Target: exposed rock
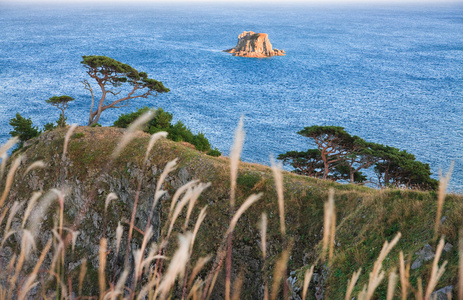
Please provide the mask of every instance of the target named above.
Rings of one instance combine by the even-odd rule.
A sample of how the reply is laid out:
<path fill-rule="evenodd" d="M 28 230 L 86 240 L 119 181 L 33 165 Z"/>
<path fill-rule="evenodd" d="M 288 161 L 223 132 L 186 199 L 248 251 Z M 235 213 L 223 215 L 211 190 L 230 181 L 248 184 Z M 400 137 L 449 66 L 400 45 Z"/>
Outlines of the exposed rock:
<path fill-rule="evenodd" d="M 268 34 L 264 33 L 256 33 L 252 31 L 245 31 L 239 35 L 237 45 L 233 48 L 223 51 L 225 52 L 232 53 L 234 56 L 251 57 L 259 58 L 277 56 L 281 56 L 285 55 L 285 50 L 274 49 L 268 38 Z"/>
<path fill-rule="evenodd" d="M 294 300 L 302 300 L 300 296 L 298 294 L 300 291 L 300 289 L 297 284 L 297 278 L 294 271 L 292 271 L 287 279 L 287 283 L 289 288 L 289 299 Z"/>
<path fill-rule="evenodd" d="M 439 300 L 443 300 L 452 299 L 450 298 L 452 297 L 448 298 L 448 293 L 451 296 L 453 288 L 455 288 L 452 286 L 447 286 L 443 288 L 438 290 L 438 291 L 432 293 L 430 298 L 432 299 Z"/>
<path fill-rule="evenodd" d="M 412 270 L 416 269 L 422 266 L 423 262 L 429 261 L 430 260 L 434 258 L 435 254 L 432 249 L 432 248 L 429 244 L 425 244 L 423 248 L 415 253 L 417 255 L 418 255 L 417 259 L 414 261 L 411 267 Z"/>
<path fill-rule="evenodd" d="M 449 243 L 446 243 L 443 248 L 444 253 L 445 252 L 449 252 L 453 247 L 453 245 Z"/>

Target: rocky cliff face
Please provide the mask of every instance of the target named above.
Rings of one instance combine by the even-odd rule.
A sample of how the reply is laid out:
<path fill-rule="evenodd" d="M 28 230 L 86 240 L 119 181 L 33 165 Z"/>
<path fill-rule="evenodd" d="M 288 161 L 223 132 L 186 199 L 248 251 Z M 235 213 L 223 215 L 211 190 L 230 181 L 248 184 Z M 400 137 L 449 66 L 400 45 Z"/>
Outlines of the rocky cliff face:
<path fill-rule="evenodd" d="M 223 51 L 225 52 L 232 53 L 234 56 L 251 57 L 259 58 L 277 56 L 281 56 L 285 55 L 285 50 L 273 49 L 272 45 L 269 40 L 268 34 L 264 33 L 256 33 L 252 31 L 245 31 L 238 36 L 238 41 L 237 45 L 233 48 Z"/>
<path fill-rule="evenodd" d="M 150 135 L 139 132 L 117 159 L 111 161 L 111 154 L 125 131 L 117 128 L 96 128 L 78 127 L 70 139 L 66 156 L 62 157 L 65 129 L 46 132 L 34 139 L 27 142 L 21 153 L 23 157 L 17 173 L 22 174 L 34 161 L 42 160 L 46 167 L 32 170 L 25 176 L 16 176 L 7 203 L 17 202 L 26 203 L 34 191 L 41 191 L 44 196 L 38 201 L 41 218 L 35 225 L 38 245 L 43 246 L 53 235 L 51 230 L 56 223 L 58 202 L 54 200 L 45 206 L 44 198 L 52 188 L 64 193 L 64 227 L 80 232 L 75 240 L 75 249 L 72 255 L 66 256 L 65 267 L 70 277 L 78 278 L 82 259 L 87 258 L 88 270 L 84 282 L 83 294 L 88 295 L 98 295 L 99 241 L 105 237 L 108 241 L 107 270 L 109 278 L 118 278 L 123 271 L 125 252 L 128 246 L 130 254 L 140 248 L 158 181 L 167 163 L 178 157 L 176 168 L 165 179 L 161 189 L 168 191 L 160 200 L 148 225 L 154 231 L 150 242 L 159 242 L 160 233 L 166 228 L 171 198 L 179 188 L 195 178 L 203 183 L 211 182 L 211 186 L 203 192 L 193 208 L 187 229 L 192 230 L 201 208 L 207 206 L 207 216 L 197 234 L 192 261 L 216 252 L 229 223 L 229 160 L 223 157 L 216 158 L 205 155 L 185 145 L 167 140 L 157 141 L 148 159 L 146 167 L 143 167 L 143 160 Z M 278 213 L 270 168 L 252 166 L 241 163 L 236 197 L 239 205 L 252 193 L 268 189 L 266 200 L 254 205 L 255 209 L 242 216 L 234 234 L 234 268 L 232 276 L 236 278 L 241 266 L 246 266 L 241 299 L 262 299 L 263 280 L 254 276 L 262 271 L 264 264 L 261 258 L 257 221 L 264 210 L 271 212 L 272 216 Z M 281 248 L 277 221 L 269 225 L 267 240 L 269 257 L 276 258 Z M 21 242 L 21 234 L 10 238 L 11 243 L 0 249 L 0 265 L 7 265 L 15 248 L 13 244 Z M 136 196 L 138 200 L 132 244 L 127 245 L 127 234 Z M 301 243 L 306 245 L 294 253 L 300 267 L 306 248 L 314 248 L 319 239 L 308 239 Z M 224 280 L 221 274 L 211 299 L 223 299 Z M 116 228 L 119 222 L 124 229 L 119 254 L 115 254 Z M 173 239 L 166 255 L 171 256 L 176 246 L 176 234 L 182 232 L 181 225 L 174 227 Z M 12 221 L 12 228 L 20 231 L 25 205 Z M 301 185 L 296 186 L 294 192 L 298 194 L 303 193 L 308 182 L 302 177 Z M 30 299 L 40 299 L 40 287 L 30 292 Z M 114 193 L 118 198 L 104 205 L 109 193 Z M 184 224 L 186 212 L 182 212 L 178 218 L 177 224 Z M 47 258 L 44 263 L 44 268 L 48 268 L 52 262 Z M 318 234 L 322 228 L 320 224 L 313 232 Z M 129 276 L 127 286 L 132 284 L 133 278 Z M 301 211 L 288 209 L 290 214 Z M 37 254 L 30 260 L 35 262 Z M 128 261 L 133 263 L 132 254 Z M 206 270 L 200 275 L 205 278 Z M 0 277 L 7 276 L 0 271 Z M 302 219 L 302 214 L 294 219 Z M 211 262 L 206 268 L 212 268 Z"/>
<path fill-rule="evenodd" d="M 230 221 L 230 171 L 228 158 L 208 156 L 187 146 L 167 140 L 157 141 L 145 163 L 145 154 L 150 138 L 148 134 L 139 132 L 117 159 L 111 159 L 111 154 L 126 131 L 116 128 L 98 128 L 78 127 L 70 138 L 66 155 L 62 156 L 67 128 L 48 131 L 26 143 L 23 149 L 14 155 L 13 160 L 23 155 L 4 206 L 14 212 L 5 216 L 0 227 L 0 240 L 4 239 L 0 249 L 0 288 L 4 287 L 11 270 L 7 268 L 21 245 L 24 225 L 35 237 L 37 249 L 31 253 L 25 271 L 29 273 L 48 240 L 57 235 L 56 228 L 59 218 L 60 201 L 56 200 L 56 190 L 63 194 L 63 244 L 67 245 L 63 260 L 65 283 L 72 287 L 73 298 L 99 294 L 99 252 L 101 239 L 107 239 L 106 279 L 113 284 L 121 275 L 126 257 L 130 271 L 126 286 L 130 288 L 134 285 L 133 265 L 136 252 L 142 245 L 146 227 L 154 232 L 149 242 L 159 246 L 168 226 L 171 205 L 177 191 L 193 179 L 212 183 L 191 206 L 187 202 L 179 214 L 165 253 L 170 258 L 176 247 L 176 236 L 185 231 L 192 231 L 203 208 L 207 207 L 207 214 L 199 229 L 192 249 L 191 262 L 193 266 L 201 258 L 212 254 L 212 259 L 198 275 L 198 280 L 205 280 Z M 309 289 L 310 299 L 343 299 L 345 289 L 354 269 L 364 268 L 357 287 L 361 287 L 369 281 L 368 275 L 385 239 L 389 240 L 399 231 L 404 235 L 390 261 L 397 262 L 399 249 L 412 254 L 411 261 L 415 261 L 419 250 L 426 244 L 433 245 L 429 224 L 433 224 L 436 194 L 424 192 L 391 190 L 377 191 L 366 188 L 323 181 L 284 172 L 285 221 L 288 242 L 287 246 L 280 234 L 279 211 L 272 171 L 265 166 L 240 162 L 237 180 L 236 205 L 241 205 L 250 194 L 262 192 L 262 198 L 241 216 L 233 233 L 232 279 L 234 283 L 241 273 L 243 281 L 240 299 L 263 299 L 265 280 L 271 284 L 275 265 L 284 249 L 293 245 L 287 268 L 290 299 L 300 299 L 305 270 L 314 263 L 315 269 Z M 319 256 L 323 234 L 324 203 L 328 196 L 329 187 L 335 189 L 337 213 L 336 243 L 332 266 L 320 262 Z M 458 230 L 463 222 L 463 200 L 461 196 L 447 196 L 443 211 L 446 217 L 441 229 L 448 237 L 448 243 L 457 245 Z M 42 291 L 51 298 L 56 287 L 46 271 L 52 263 L 53 254 L 59 245 L 55 244 L 43 263 L 39 273 L 40 283 L 31 290 L 27 299 L 43 299 Z M 450 266 L 439 286 L 456 285 L 458 256 L 456 251 L 444 249 L 443 259 L 448 260 Z M 153 218 L 149 217 L 158 182 L 167 163 L 177 158 L 177 165 L 161 182 L 165 193 L 155 207 Z M 263 260 L 261 235 L 258 223 L 264 211 L 268 217 L 266 241 L 267 257 Z M 433 261 L 423 261 L 423 266 L 410 271 L 412 280 L 426 277 Z M 224 276 L 221 272 L 210 299 L 224 299 Z M 31 212 L 27 223 L 22 224 L 26 209 L 34 192 L 42 193 Z M 87 270 L 83 283 L 82 294 L 77 292 L 83 258 L 87 261 Z M 133 239 L 128 243 L 129 222 L 135 212 Z M 119 222 L 123 230 L 119 253 L 117 249 L 117 229 Z M 72 250 L 68 240 L 70 229 L 78 233 Z M 44 163 L 43 167 L 27 170 L 38 159 Z M 181 299 L 180 283 L 179 288 L 173 292 L 172 299 Z M 188 193 L 184 191 L 175 203 L 181 204 Z M 106 203 L 109 193 L 114 193 L 118 198 Z M 22 273 L 17 282 L 23 283 L 26 279 Z M 4 190 L 4 180 L 0 180 L 0 191 Z M 390 218 L 385 212 L 394 212 Z M 135 198 L 139 202 L 135 210 Z"/>

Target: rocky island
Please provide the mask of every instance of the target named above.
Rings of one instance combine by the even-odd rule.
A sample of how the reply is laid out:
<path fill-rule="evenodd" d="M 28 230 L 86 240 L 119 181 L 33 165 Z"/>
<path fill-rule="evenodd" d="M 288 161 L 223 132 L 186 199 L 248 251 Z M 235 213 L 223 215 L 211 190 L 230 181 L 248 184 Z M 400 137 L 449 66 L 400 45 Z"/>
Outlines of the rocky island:
<path fill-rule="evenodd" d="M 233 48 L 223 51 L 226 52 L 231 53 L 235 56 L 248 57 L 260 58 L 276 56 L 285 56 L 285 50 L 274 49 L 268 38 L 268 34 L 264 33 L 256 33 L 252 31 L 245 31 L 239 35 L 237 45 Z"/>

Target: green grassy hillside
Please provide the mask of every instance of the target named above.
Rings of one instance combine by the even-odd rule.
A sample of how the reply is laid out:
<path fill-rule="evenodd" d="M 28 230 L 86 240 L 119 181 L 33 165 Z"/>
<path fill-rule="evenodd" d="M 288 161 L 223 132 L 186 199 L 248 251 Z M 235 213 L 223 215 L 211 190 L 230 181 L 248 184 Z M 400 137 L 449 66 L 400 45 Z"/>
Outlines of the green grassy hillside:
<path fill-rule="evenodd" d="M 203 281 L 212 267 L 217 250 L 223 241 L 230 219 L 230 162 L 228 158 L 207 156 L 186 144 L 163 139 L 156 142 L 145 167 L 143 162 L 150 135 L 139 132 L 117 158 L 112 160 L 111 155 L 125 131 L 121 129 L 78 127 L 70 138 L 66 156 L 62 158 L 66 129 L 60 129 L 45 133 L 27 143 L 13 158 L 24 155 L 6 202 L 10 206 L 15 201 L 27 201 L 33 192 L 39 190 L 45 192 L 54 187 L 64 192 L 64 226 L 80 231 L 74 253 L 65 257 L 64 277 L 71 278 L 71 285 L 76 287 L 81 267 L 66 268 L 87 256 L 89 264 L 82 295 L 102 293 L 98 283 L 99 240 L 107 237 L 109 248 L 107 256 L 106 283 L 121 275 L 124 259 L 114 251 L 115 232 L 119 222 L 128 230 L 135 200 L 139 194 L 132 248 L 142 245 L 143 235 L 157 183 L 166 164 L 171 160 L 178 159 L 176 169 L 168 175 L 162 187 L 168 192 L 161 199 L 151 223 L 155 231 L 153 241 L 162 237 L 167 228 L 172 197 L 181 186 L 194 179 L 212 184 L 203 191 L 193 208 L 187 228 L 192 231 L 201 209 L 207 205 L 207 215 L 197 234 L 191 258 L 193 264 L 201 257 L 212 255 L 212 259 L 198 275 Z M 237 180 L 236 202 L 237 208 L 253 193 L 263 193 L 262 197 L 241 216 L 233 235 L 232 282 L 238 282 L 239 273 L 244 276 L 240 299 L 257 299 L 263 297 L 265 281 L 271 283 L 274 276 L 274 266 L 287 245 L 292 244 L 285 277 L 291 277 L 290 292 L 295 300 L 302 295 L 303 274 L 311 265 L 315 266 L 315 275 L 309 287 L 308 299 L 315 299 L 315 291 L 321 291 L 326 299 L 343 299 L 351 275 L 361 267 L 362 271 L 353 294 L 357 295 L 368 281 L 368 277 L 385 241 L 390 241 L 399 231 L 402 235 L 398 243 L 384 261 L 383 268 L 387 273 L 399 267 L 399 252 L 403 251 L 407 262 L 412 263 L 419 257 L 416 253 L 428 243 L 435 253 L 438 241 L 433 231 L 437 207 L 437 193 L 405 190 L 377 190 L 359 186 L 347 185 L 300 176 L 283 171 L 283 178 L 286 237 L 281 236 L 277 195 L 271 168 L 265 166 L 240 162 Z M 447 268 L 435 289 L 457 284 L 458 262 L 458 231 L 463 223 L 463 197 L 459 195 L 447 195 L 442 214 L 443 220 L 438 234 L 454 247 L 447 246 L 439 262 L 448 261 Z M 324 208 L 330 189 L 334 189 L 334 196 L 337 219 L 333 258 L 330 263 L 320 260 L 323 234 Z M 431 275 L 432 259 L 410 271 L 411 290 L 416 289 L 420 277 L 425 289 Z M 186 207 L 175 224 L 172 242 L 168 243 L 166 255 L 171 257 L 177 247 L 175 235 L 184 231 L 182 226 L 187 215 Z M 268 217 L 266 262 L 262 259 L 261 236 L 258 224 L 264 211 Z M 224 273 L 222 270 L 212 295 L 214 299 L 224 297 Z M 383 279 L 375 292 L 374 299 L 386 299 L 387 279 Z M 47 166 L 32 170 L 26 176 L 22 175 L 31 162 L 42 160 Z M 54 210 L 49 209 L 50 218 L 41 224 L 42 231 L 51 230 Z M 105 200 L 111 191 L 120 197 L 110 203 L 105 214 Z M 15 238 L 8 238 L 6 245 L 15 250 Z M 181 294 L 179 284 L 171 295 L 175 298 Z M 39 238 L 38 248 L 44 247 L 47 239 Z M 395 294 L 399 299 L 401 285 L 399 280 Z M 120 248 L 125 250 L 127 244 L 125 236 Z M 47 292 L 52 287 L 42 281 L 40 286 L 46 286 Z M 21 212 L 15 217 L 20 224 Z M 278 299 L 287 292 L 281 291 Z"/>

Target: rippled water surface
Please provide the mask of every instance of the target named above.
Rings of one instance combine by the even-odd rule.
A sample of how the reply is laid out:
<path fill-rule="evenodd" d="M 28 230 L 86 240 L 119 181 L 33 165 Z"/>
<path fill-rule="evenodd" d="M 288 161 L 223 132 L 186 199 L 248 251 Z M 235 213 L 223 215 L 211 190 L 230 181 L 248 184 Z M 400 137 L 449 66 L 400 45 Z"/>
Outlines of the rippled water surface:
<path fill-rule="evenodd" d="M 196 132 L 201 130 L 224 154 L 228 154 L 234 129 L 241 114 L 245 115 L 246 138 L 242 160 L 268 164 L 270 154 L 276 155 L 290 150 L 304 150 L 311 146 L 308 139 L 298 136 L 295 132 L 309 125 L 336 125 L 345 127 L 348 132 L 372 141 L 404 149 L 416 155 L 418 160 L 428 163 L 436 175 L 440 167 L 446 169 L 452 159 L 456 162 L 451 189 L 463 193 L 463 5 L 404 7 L 353 7 L 335 8 L 300 6 L 270 7 L 193 5 L 185 6 L 80 7 L 76 6 L 13 6 L 0 3 L 0 142 L 6 142 L 11 128 L 7 123 L 18 111 L 40 126 L 58 117 L 59 111 L 43 101 L 54 95 L 66 94 L 77 98 L 68 109 L 68 122 L 85 125 L 88 118 L 90 96 L 79 82 L 87 77 L 80 63 L 82 55 L 105 55 L 127 63 L 161 81 L 171 89 L 170 93 L 153 98 L 134 101 L 131 106 L 104 112 L 100 121 L 104 125 L 111 125 L 120 113 L 132 111 L 144 105 L 161 106 Z M 236 44 L 238 34 L 245 30 L 268 33 L 273 46 L 286 51 L 288 56 L 265 59 L 238 58 L 222 52 Z"/>

